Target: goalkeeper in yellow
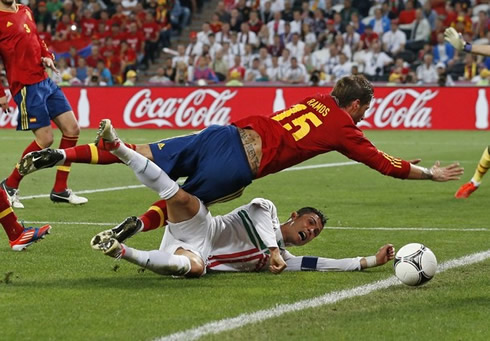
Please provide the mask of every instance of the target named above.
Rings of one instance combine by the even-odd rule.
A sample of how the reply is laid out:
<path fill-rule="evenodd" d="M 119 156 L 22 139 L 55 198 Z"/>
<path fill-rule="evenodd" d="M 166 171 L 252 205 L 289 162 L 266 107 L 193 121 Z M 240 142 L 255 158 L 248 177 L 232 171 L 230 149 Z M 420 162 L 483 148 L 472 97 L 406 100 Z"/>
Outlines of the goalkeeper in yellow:
<path fill-rule="evenodd" d="M 471 181 L 462 185 L 455 194 L 455 198 L 468 198 L 473 192 L 477 190 L 480 185 L 482 178 L 488 170 L 490 166 L 490 145 L 485 148 Z M 451 27 L 446 29 L 444 33 L 445 39 L 448 42 L 459 51 L 464 51 L 469 53 L 481 55 L 490 57 L 490 45 L 473 45 L 470 43 L 465 41 L 461 35 L 453 28 Z"/>

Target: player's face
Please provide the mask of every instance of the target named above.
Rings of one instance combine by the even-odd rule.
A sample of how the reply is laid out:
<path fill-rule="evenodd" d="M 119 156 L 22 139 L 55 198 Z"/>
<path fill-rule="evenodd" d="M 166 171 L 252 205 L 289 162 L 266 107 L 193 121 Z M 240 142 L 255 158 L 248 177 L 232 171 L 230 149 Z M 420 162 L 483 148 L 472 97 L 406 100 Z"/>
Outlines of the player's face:
<path fill-rule="evenodd" d="M 317 214 L 313 213 L 307 213 L 299 216 L 295 213 L 292 214 L 291 221 L 286 229 L 286 235 L 283 235 L 285 243 L 288 245 L 293 245 L 300 246 L 305 244 L 309 242 L 315 238 L 320 234 L 323 229 L 323 226 L 321 220 Z"/>
<path fill-rule="evenodd" d="M 369 107 L 369 104 L 361 105 L 359 104 L 356 109 L 355 109 L 351 115 L 353 119 L 356 124 L 360 122 L 360 121 L 364 119 L 364 115 L 366 111 Z"/>

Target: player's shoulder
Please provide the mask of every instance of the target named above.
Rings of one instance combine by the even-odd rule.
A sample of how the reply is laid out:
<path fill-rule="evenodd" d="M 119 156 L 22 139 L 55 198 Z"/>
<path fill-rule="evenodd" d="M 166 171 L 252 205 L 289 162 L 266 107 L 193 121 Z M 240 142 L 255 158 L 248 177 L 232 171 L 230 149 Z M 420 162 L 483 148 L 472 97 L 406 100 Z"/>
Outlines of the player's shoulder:
<path fill-rule="evenodd" d="M 274 212 L 276 211 L 276 207 L 272 201 L 264 198 L 254 198 L 250 203 L 251 206 L 255 205 L 263 209 L 269 211 Z"/>

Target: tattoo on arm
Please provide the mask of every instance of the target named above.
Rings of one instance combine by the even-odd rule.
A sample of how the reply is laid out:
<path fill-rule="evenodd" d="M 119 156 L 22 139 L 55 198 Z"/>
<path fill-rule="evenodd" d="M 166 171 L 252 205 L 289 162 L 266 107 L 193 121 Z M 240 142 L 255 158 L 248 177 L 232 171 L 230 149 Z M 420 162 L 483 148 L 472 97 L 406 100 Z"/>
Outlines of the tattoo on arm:
<path fill-rule="evenodd" d="M 257 146 L 257 143 L 253 137 L 248 134 L 247 133 L 244 129 L 238 129 L 239 131 L 240 137 L 252 171 L 254 175 L 256 175 L 258 171 L 260 163 L 257 155 L 255 151 L 255 147 Z"/>

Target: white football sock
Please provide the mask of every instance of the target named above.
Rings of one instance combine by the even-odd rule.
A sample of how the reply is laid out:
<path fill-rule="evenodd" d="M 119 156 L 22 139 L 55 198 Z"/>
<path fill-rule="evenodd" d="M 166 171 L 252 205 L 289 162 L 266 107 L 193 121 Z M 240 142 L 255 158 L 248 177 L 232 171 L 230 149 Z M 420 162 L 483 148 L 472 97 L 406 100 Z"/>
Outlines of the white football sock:
<path fill-rule="evenodd" d="M 148 269 L 158 274 L 165 275 L 183 276 L 189 272 L 191 268 L 190 260 L 186 256 L 180 255 L 170 254 L 164 251 L 155 250 L 147 251 L 138 250 L 124 245 L 125 252 L 122 258 L 134 264 L 141 266 L 146 269 Z"/>
<path fill-rule="evenodd" d="M 168 199 L 174 196 L 180 188 L 177 183 L 168 177 L 166 173 L 150 160 L 130 148 L 129 148 L 122 143 L 120 143 L 119 147 L 112 151 L 111 152 L 119 158 L 133 170 L 136 176 L 144 185 L 158 193 L 162 199 Z"/>

